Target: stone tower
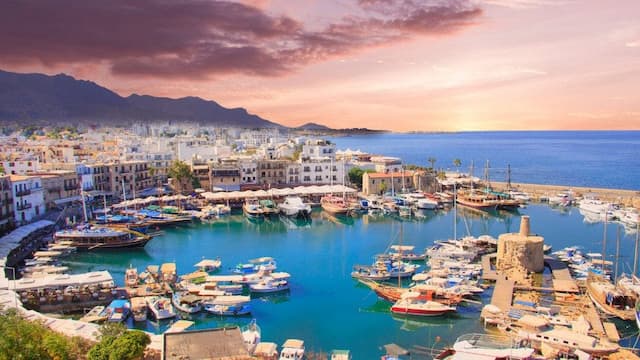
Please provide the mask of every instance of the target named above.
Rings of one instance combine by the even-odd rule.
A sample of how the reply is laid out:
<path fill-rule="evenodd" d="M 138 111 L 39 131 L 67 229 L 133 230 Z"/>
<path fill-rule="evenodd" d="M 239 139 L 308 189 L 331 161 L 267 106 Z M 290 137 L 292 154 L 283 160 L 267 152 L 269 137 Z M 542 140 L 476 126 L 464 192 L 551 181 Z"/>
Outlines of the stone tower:
<path fill-rule="evenodd" d="M 503 272 L 516 280 L 525 279 L 528 273 L 538 273 L 543 271 L 544 267 L 544 251 L 543 253 L 544 238 L 540 236 L 530 234 L 530 227 L 529 216 L 521 216 L 520 233 L 507 233 L 499 236 L 497 254 L 496 268 L 499 272 Z"/>

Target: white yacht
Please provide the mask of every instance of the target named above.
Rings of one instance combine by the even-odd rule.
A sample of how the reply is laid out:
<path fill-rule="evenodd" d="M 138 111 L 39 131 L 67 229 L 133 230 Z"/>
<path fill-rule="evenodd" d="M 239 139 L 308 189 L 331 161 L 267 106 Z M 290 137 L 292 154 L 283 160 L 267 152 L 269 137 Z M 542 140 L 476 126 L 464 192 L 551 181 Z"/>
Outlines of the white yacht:
<path fill-rule="evenodd" d="M 156 320 L 160 320 L 169 319 L 175 317 L 176 313 L 170 299 L 164 297 L 158 296 L 146 297 L 147 305 L 151 312 L 153 316 Z"/>
<path fill-rule="evenodd" d="M 311 206 L 303 201 L 300 197 L 296 196 L 289 196 L 285 198 L 284 202 L 279 204 L 278 208 L 281 213 L 287 216 L 296 217 L 308 218 L 311 213 Z"/>

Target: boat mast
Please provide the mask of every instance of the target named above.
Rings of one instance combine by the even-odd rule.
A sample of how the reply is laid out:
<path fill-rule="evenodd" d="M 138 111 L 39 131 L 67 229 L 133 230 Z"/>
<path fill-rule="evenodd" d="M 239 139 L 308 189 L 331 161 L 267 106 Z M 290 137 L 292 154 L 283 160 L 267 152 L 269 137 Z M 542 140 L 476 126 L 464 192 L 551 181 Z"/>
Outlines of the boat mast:
<path fill-rule="evenodd" d="M 605 278 L 605 266 L 606 252 L 606 248 L 607 228 L 607 219 L 605 214 L 605 219 L 603 229 L 604 229 L 603 234 L 603 243 L 602 262 L 601 269 L 602 273 L 602 277 Z"/>
<path fill-rule="evenodd" d="M 458 239 L 457 238 L 457 191 L 457 184 L 454 180 L 454 199 L 453 197 L 454 205 L 454 214 L 453 219 L 454 225 L 453 230 L 454 240 Z"/>
<path fill-rule="evenodd" d="M 474 183 L 473 179 L 474 173 L 474 162 L 475 161 L 471 160 L 469 172 L 469 177 L 471 181 L 470 180 L 471 190 L 475 189 L 474 188 Z"/>
<path fill-rule="evenodd" d="M 507 191 L 511 191 L 511 186 L 512 188 L 511 181 L 511 171 L 510 164 L 508 164 L 507 167 Z"/>
<path fill-rule="evenodd" d="M 88 221 L 86 205 L 86 203 L 83 189 L 81 189 L 81 194 L 83 210 L 84 220 L 86 224 Z"/>
<path fill-rule="evenodd" d="M 123 198 L 123 202 L 126 202 L 126 194 L 125 187 L 124 178 L 123 176 L 121 180 L 122 186 Z M 125 206 L 125 213 L 128 210 L 126 204 Z"/>
<path fill-rule="evenodd" d="M 403 222 L 401 219 L 400 224 L 400 228 L 399 245 L 399 250 L 400 256 L 398 260 L 398 286 L 400 289 L 401 285 L 400 266 L 401 266 L 402 262 L 402 257 L 403 251 L 402 247 L 403 229 Z"/>
<path fill-rule="evenodd" d="M 636 276 L 637 274 L 638 254 L 639 237 L 640 227 L 640 222 L 638 222 L 636 226 L 636 234 L 635 245 L 634 258 L 633 275 Z"/>
<path fill-rule="evenodd" d="M 620 227 L 618 223 L 617 227 L 616 238 L 616 249 L 615 262 L 614 280 L 618 278 L 619 261 L 620 241 Z M 605 215 L 606 217 L 606 212 Z"/>
<path fill-rule="evenodd" d="M 489 160 L 487 160 L 484 172 L 485 189 L 487 193 L 488 192 L 490 188 L 489 170 L 490 166 L 489 164 Z"/>
<path fill-rule="evenodd" d="M 103 211 L 105 222 L 106 224 L 107 220 L 107 212 L 106 199 L 106 195 L 107 194 L 103 193 Z"/>

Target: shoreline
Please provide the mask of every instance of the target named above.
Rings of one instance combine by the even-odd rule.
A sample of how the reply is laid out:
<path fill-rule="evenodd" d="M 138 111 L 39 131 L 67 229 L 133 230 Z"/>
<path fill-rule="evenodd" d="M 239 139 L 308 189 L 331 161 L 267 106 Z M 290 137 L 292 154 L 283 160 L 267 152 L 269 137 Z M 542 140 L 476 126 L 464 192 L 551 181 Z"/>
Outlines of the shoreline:
<path fill-rule="evenodd" d="M 517 183 L 511 182 L 512 188 L 528 193 L 534 199 L 538 199 L 542 196 L 549 196 L 562 191 L 569 189 L 573 191 L 577 198 L 590 193 L 595 194 L 603 201 L 619 203 L 626 206 L 632 206 L 640 209 L 640 190 L 631 190 L 589 187 L 582 187 L 562 185 L 552 185 L 521 183 Z M 491 182 L 496 189 L 504 190 L 507 186 L 507 182 Z"/>

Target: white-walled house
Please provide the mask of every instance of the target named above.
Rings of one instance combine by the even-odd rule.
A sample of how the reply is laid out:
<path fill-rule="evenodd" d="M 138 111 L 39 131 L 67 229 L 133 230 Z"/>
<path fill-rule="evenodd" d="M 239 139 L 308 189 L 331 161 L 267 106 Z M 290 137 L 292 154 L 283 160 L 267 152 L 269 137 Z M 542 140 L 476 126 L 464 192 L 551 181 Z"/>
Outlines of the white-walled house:
<path fill-rule="evenodd" d="M 15 208 L 15 219 L 18 224 L 29 222 L 35 217 L 42 215 L 45 211 L 43 190 L 41 178 L 37 176 L 10 175 L 13 199 Z"/>

